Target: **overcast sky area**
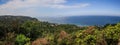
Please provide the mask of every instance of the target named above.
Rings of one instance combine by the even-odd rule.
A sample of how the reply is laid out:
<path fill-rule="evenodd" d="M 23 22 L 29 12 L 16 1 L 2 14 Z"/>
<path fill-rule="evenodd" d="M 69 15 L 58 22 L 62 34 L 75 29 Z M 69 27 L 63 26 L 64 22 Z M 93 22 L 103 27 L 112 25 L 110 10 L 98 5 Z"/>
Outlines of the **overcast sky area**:
<path fill-rule="evenodd" d="M 79 16 L 83 15 L 81 16 L 86 15 L 103 15 L 116 16 L 120 16 L 120 0 L 0 0 L 0 15 L 14 15 L 18 16 L 16 15 L 32 16 L 74 16 L 79 15 Z"/>

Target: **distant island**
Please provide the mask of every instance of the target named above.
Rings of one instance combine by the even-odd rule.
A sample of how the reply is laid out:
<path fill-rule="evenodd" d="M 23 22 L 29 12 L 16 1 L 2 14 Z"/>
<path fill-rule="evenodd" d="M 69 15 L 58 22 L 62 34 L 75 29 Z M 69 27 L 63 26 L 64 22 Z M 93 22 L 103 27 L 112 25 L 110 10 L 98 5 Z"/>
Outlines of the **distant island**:
<path fill-rule="evenodd" d="M 120 45 L 120 23 L 115 22 L 115 24 L 109 24 L 102 26 L 96 26 L 98 25 L 92 26 L 94 25 L 90 26 L 79 26 L 72 24 L 68 23 L 64 24 L 50 23 L 48 20 L 48 22 L 37 20 L 39 19 L 31 17 L 23 16 L 12 16 L 9 15 L 5 16 L 0 16 L 0 45 Z M 118 18 L 114 17 L 114 20 L 113 18 L 113 17 L 106 17 L 100 18 L 97 16 L 98 17 L 93 17 L 93 16 L 88 18 L 87 16 L 84 17 L 80 17 L 82 18 L 76 17 L 74 17 L 74 21 L 73 22 L 73 17 L 70 17 L 66 19 L 69 23 L 69 20 L 74 23 L 82 22 L 83 24 L 83 22 L 87 23 L 91 23 L 90 24 L 95 21 L 98 21 L 97 23 L 102 23 L 105 21 L 110 21 L 106 19 L 111 19 L 114 23 L 114 21 L 115 18 L 118 22 L 119 20 L 119 16 Z M 107 20 L 100 20 L 103 19 L 104 18 Z M 79 20 L 83 20 L 83 21 L 84 22 L 81 21 Z M 84 21 L 86 21 L 87 19 L 87 22 Z M 103 22 L 99 22 L 102 21 L 103 21 Z M 97 20 L 98 18 L 99 20 Z"/>

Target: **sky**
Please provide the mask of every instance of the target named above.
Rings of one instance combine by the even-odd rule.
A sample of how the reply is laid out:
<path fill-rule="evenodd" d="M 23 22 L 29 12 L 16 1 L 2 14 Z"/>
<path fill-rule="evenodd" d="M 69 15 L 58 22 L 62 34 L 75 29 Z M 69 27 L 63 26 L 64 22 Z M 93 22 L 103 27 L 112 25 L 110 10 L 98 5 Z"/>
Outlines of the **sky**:
<path fill-rule="evenodd" d="M 34 16 L 32 17 L 39 16 L 57 16 L 55 17 L 64 16 L 76 16 L 91 15 L 103 15 L 107 16 L 105 15 L 112 16 L 120 16 L 120 0 L 0 0 L 0 15 L 12 15 L 19 16 L 17 15 L 28 16 Z"/>

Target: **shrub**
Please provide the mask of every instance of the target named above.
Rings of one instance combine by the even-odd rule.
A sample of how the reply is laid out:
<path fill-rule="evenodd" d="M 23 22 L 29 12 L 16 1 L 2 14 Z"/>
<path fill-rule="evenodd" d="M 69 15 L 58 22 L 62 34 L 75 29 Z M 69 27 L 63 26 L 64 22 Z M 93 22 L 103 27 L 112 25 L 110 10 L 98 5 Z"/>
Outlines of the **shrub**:
<path fill-rule="evenodd" d="M 30 38 L 28 38 L 24 35 L 23 34 L 19 34 L 18 36 L 17 34 L 16 41 L 17 45 L 24 45 L 25 43 L 30 41 Z"/>

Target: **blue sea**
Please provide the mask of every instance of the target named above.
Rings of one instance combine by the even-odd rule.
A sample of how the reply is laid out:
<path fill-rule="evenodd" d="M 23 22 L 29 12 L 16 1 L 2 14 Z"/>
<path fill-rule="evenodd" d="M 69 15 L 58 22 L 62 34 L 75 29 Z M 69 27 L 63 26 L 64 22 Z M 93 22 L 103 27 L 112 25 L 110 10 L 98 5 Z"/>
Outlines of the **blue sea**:
<path fill-rule="evenodd" d="M 72 24 L 82 26 L 86 26 L 99 25 L 112 24 L 114 24 L 120 22 L 120 17 L 118 16 L 67 16 L 65 17 L 36 17 L 41 21 L 46 21 L 52 23 L 65 24 Z"/>

